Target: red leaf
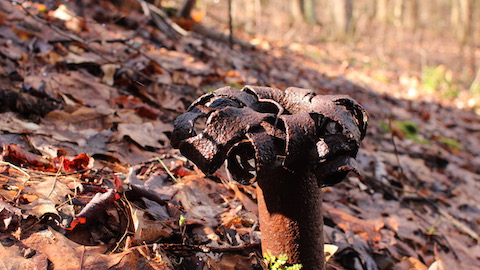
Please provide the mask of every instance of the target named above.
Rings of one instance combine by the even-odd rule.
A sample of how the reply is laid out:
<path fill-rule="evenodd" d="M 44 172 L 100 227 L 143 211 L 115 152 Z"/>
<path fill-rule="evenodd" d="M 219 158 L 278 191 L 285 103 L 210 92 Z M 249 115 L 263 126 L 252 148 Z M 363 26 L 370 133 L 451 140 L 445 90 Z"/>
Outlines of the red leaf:
<path fill-rule="evenodd" d="M 79 217 L 81 218 L 77 218 L 72 221 L 69 228 L 66 228 L 66 230 L 72 230 L 79 224 L 85 224 L 86 222 L 86 218 L 84 217 Z"/>
<path fill-rule="evenodd" d="M 53 164 L 49 161 L 41 156 L 35 154 L 27 151 L 19 146 L 12 144 L 10 145 L 4 144 L 2 153 L 0 155 L 0 160 L 4 160 L 18 166 L 29 167 L 33 168 L 37 170 L 48 171 L 56 171 Z"/>
<path fill-rule="evenodd" d="M 181 166 L 178 166 L 178 167 L 171 170 L 172 173 L 177 176 L 182 177 L 190 175 L 194 174 L 193 173 L 192 171 L 185 168 Z"/>
<path fill-rule="evenodd" d="M 157 119 L 160 112 L 159 110 L 151 106 L 144 103 L 143 103 L 141 99 L 137 97 L 127 96 L 123 95 L 123 96 L 118 97 L 113 100 L 116 104 L 126 109 L 131 109 L 135 110 L 136 114 L 144 118 L 153 119 Z"/>
<path fill-rule="evenodd" d="M 122 182 L 117 175 L 114 175 L 114 180 L 115 190 L 118 191 L 119 191 L 120 188 L 122 184 Z"/>
<path fill-rule="evenodd" d="M 65 159 L 63 163 L 63 167 L 65 171 L 69 173 L 86 170 L 86 169 L 90 169 L 93 167 L 94 159 L 85 153 L 82 153 L 77 156 L 71 160 Z"/>

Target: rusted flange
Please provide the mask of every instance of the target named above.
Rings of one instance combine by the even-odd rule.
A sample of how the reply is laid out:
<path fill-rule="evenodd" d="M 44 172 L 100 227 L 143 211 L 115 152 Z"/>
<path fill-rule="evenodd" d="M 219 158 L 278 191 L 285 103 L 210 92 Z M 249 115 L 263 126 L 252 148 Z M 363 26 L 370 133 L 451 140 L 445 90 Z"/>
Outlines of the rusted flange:
<path fill-rule="evenodd" d="M 323 255 L 319 255 L 310 262 L 311 255 L 306 256 L 303 246 L 309 246 L 312 251 L 317 247 L 323 250 L 323 244 L 318 242 L 312 243 L 310 238 L 321 238 L 321 187 L 335 184 L 341 181 L 348 172 L 356 170 L 356 155 L 367 128 L 367 114 L 359 104 L 348 96 L 338 95 L 317 95 L 311 90 L 291 87 L 283 91 L 269 87 L 247 86 L 240 90 L 230 87 L 224 87 L 200 97 L 188 108 L 187 112 L 176 119 L 171 141 L 172 145 L 177 148 L 207 174 L 214 173 L 227 159 L 227 167 L 234 180 L 247 185 L 258 180 L 260 222 L 262 233 L 262 248 L 279 253 L 287 253 L 292 262 L 306 263 L 307 269 L 312 268 Z"/>
<path fill-rule="evenodd" d="M 229 169 L 234 179 L 243 184 L 255 182 L 257 173 L 268 173 L 272 167 L 281 167 L 291 171 L 295 170 L 295 164 L 299 162 L 307 162 L 317 169 L 315 173 L 322 186 L 334 184 L 342 180 L 346 172 L 355 170 L 355 157 L 361 141 L 365 135 L 367 124 L 367 115 L 361 106 L 348 96 L 338 95 L 317 95 L 310 90 L 291 87 L 283 91 L 272 88 L 252 86 L 247 86 L 240 90 L 230 87 L 225 87 L 202 96 L 191 105 L 186 113 L 177 118 L 172 136 L 172 145 L 177 148 L 207 174 L 214 173 L 227 159 Z M 195 125 L 200 118 L 205 120 L 205 128 L 197 134 Z"/>

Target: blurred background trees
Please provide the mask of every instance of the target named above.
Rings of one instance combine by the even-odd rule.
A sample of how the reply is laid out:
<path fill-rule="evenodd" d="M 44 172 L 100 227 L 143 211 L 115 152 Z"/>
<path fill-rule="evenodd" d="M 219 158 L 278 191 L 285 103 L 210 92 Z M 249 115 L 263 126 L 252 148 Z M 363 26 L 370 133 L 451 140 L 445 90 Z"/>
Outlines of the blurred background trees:
<path fill-rule="evenodd" d="M 476 37 L 480 32 L 480 5 L 476 0 L 432 0 L 428 1 L 414 0 L 264 0 L 198 0 L 172 1 L 162 0 L 163 4 L 175 5 L 179 8 L 195 2 L 194 12 L 200 13 L 204 24 L 222 29 L 229 24 L 228 2 L 231 2 L 231 23 L 235 35 L 245 39 L 259 38 L 288 45 L 295 43 L 315 45 L 336 44 L 333 46 L 348 46 L 355 51 L 360 51 L 375 58 L 381 65 L 386 65 L 395 70 L 408 70 L 417 73 L 419 79 L 436 67 L 442 66 L 439 70 L 445 70 L 461 84 L 461 88 L 479 92 L 480 76 L 478 69 L 478 46 Z M 371 60 L 368 65 L 374 64 Z"/>

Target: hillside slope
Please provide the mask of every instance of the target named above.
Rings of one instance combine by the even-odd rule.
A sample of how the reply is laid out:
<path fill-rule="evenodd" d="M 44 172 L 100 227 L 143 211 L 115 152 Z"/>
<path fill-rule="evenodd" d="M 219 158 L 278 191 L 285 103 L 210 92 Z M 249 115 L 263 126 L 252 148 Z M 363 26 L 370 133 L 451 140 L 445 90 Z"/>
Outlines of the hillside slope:
<path fill-rule="evenodd" d="M 370 115 L 368 133 L 358 157 L 363 174 L 359 177 L 352 175 L 339 185 L 324 190 L 325 242 L 339 248 L 329 262 L 330 269 L 426 269 L 435 263 L 439 269 L 476 269 L 480 267 L 480 198 L 476 195 L 480 187 L 480 117 L 474 113 L 426 101 L 395 98 L 395 91 L 404 91 L 400 86 L 377 82 L 366 74 L 372 84 L 353 82 L 346 73 L 332 76 L 332 65 L 323 65 L 285 48 L 272 46 L 267 50 L 236 45 L 231 48 L 226 44 L 195 33 L 172 27 L 172 22 L 153 6 L 134 1 L 118 6 L 106 1 L 95 4 L 84 1 L 82 6 L 49 1 L 44 3 L 4 1 L 0 3 L 0 139 L 3 151 L 0 157 L 0 220 L 0 258 L 6 268 L 30 267 L 58 269 L 108 267 L 119 269 L 235 269 L 259 269 L 263 268 L 254 187 L 233 184 L 224 170 L 206 177 L 169 145 L 173 121 L 199 95 L 223 86 L 265 85 L 282 89 L 292 86 L 314 89 L 320 94 L 348 94 L 364 106 Z"/>

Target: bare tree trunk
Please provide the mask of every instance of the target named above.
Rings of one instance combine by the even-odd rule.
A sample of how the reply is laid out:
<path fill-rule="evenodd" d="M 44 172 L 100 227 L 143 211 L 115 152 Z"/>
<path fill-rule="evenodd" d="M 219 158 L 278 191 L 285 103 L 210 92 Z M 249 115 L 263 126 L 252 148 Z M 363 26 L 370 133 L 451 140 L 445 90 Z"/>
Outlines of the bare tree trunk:
<path fill-rule="evenodd" d="M 316 0 L 304 0 L 300 2 L 304 3 L 303 4 L 303 13 L 305 21 L 310 24 L 317 24 L 316 9 Z"/>
<path fill-rule="evenodd" d="M 330 0 L 330 10 L 331 12 L 330 17 L 333 24 L 332 28 L 334 32 L 332 33 L 335 38 L 340 40 L 344 40 L 349 37 L 352 33 L 353 2 L 353 0 Z"/>
<path fill-rule="evenodd" d="M 388 22 L 389 18 L 389 13 L 388 9 L 389 5 L 389 0 L 376 0 L 376 14 L 375 16 L 377 21 L 384 23 Z"/>
<path fill-rule="evenodd" d="M 419 13 L 419 5 L 418 0 L 407 0 L 406 2 L 405 0 L 404 13 L 403 19 L 402 21 L 402 25 L 407 28 L 415 30 L 416 29 L 418 25 Z"/>
<path fill-rule="evenodd" d="M 294 0 L 290 1 L 290 13 L 293 19 L 294 24 L 295 23 L 298 23 L 303 21 L 302 2 L 302 0 Z"/>
<path fill-rule="evenodd" d="M 398 26 L 402 24 L 402 20 L 404 7 L 404 0 L 396 0 L 398 1 L 394 1 L 393 13 L 394 17 L 394 25 Z"/>
<path fill-rule="evenodd" d="M 196 2 L 196 0 L 185 0 L 182 4 L 177 13 L 176 16 L 180 18 L 191 18 L 191 12 L 195 6 Z"/>
<path fill-rule="evenodd" d="M 473 8 L 474 0 L 452 0 L 451 18 L 451 22 L 456 34 L 459 41 L 464 46 L 468 41 L 468 37 L 471 31 L 472 25 L 472 20 Z"/>
<path fill-rule="evenodd" d="M 229 26 L 229 42 L 230 48 L 233 48 L 233 17 L 232 4 L 232 0 L 228 0 L 228 8 Z"/>

